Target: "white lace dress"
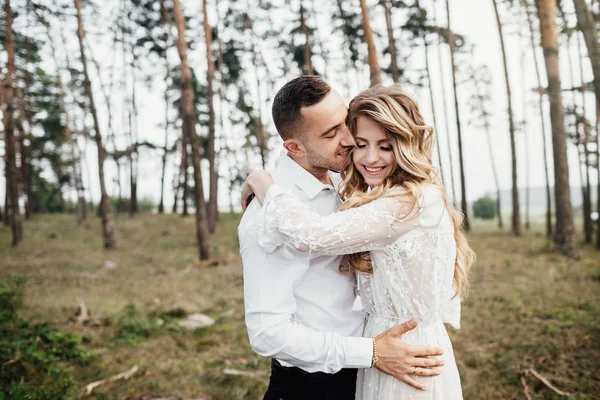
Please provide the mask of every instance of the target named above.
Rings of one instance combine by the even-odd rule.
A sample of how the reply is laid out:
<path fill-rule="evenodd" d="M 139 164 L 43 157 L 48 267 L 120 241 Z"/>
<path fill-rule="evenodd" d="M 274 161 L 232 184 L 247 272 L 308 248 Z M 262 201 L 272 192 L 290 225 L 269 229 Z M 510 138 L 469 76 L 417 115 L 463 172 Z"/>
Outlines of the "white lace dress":
<path fill-rule="evenodd" d="M 460 300 L 455 298 L 452 284 L 456 251 L 453 226 L 446 210 L 441 192 L 433 185 L 423 185 L 418 207 L 412 208 L 408 197 L 401 188 L 392 190 L 393 197 L 381 198 L 363 206 L 322 216 L 312 211 L 281 187 L 274 184 L 267 192 L 261 213 L 258 244 L 269 253 L 286 241 L 301 251 L 335 254 L 348 254 L 370 250 L 374 274 L 358 274 L 358 284 L 367 319 L 363 337 L 374 337 L 392 327 L 415 317 L 420 321 L 418 327 L 402 336 L 405 343 L 439 347 L 444 351 L 442 373 L 436 377 L 414 377 L 426 386 L 426 391 L 420 391 L 374 368 L 359 370 L 356 400 L 403 400 L 462 399 L 461 385 L 451 343 L 444 325 L 446 321 L 456 328 L 460 326 Z"/>

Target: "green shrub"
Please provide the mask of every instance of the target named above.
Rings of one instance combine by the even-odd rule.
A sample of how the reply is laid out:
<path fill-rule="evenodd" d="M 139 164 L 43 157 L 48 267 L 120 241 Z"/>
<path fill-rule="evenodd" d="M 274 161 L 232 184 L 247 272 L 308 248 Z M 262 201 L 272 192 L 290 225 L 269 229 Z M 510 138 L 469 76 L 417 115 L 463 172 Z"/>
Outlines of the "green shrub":
<path fill-rule="evenodd" d="M 481 197 L 474 202 L 472 208 L 473 206 L 473 214 L 475 218 L 479 218 L 487 220 L 492 219 L 496 216 L 496 208 L 497 206 L 496 201 L 488 197 Z"/>
<path fill-rule="evenodd" d="M 23 302 L 25 278 L 18 278 L 6 283 L 0 284 L 0 365 L 0 399 L 62 399 L 76 397 L 76 382 L 67 369 L 69 363 L 81 366 L 88 364 L 92 358 L 91 353 L 82 347 L 85 338 L 78 335 L 62 332 L 46 324 L 34 324 L 18 317 L 17 312 Z"/>

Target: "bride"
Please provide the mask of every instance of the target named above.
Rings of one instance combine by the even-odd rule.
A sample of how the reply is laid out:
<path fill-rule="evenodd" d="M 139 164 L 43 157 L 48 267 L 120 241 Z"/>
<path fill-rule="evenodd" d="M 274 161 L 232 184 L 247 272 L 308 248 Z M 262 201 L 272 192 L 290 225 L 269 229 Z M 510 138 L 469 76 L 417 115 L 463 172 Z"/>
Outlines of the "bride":
<path fill-rule="evenodd" d="M 460 299 L 467 291 L 469 270 L 475 258 L 461 229 L 462 215 L 449 204 L 436 168 L 432 165 L 433 129 L 425 124 L 415 101 L 396 86 L 377 86 L 363 92 L 350 102 L 348 124 L 356 143 L 341 174 L 340 198 L 344 201 L 339 212 L 324 217 L 312 211 L 274 182 L 267 172 L 260 170 L 249 175 L 242 193 L 244 199 L 253 192 L 262 205 L 263 221 L 259 229 L 259 245 L 269 252 L 286 241 L 302 252 L 334 254 L 347 254 L 350 270 L 357 273 L 359 291 L 367 317 L 364 336 L 374 337 L 394 326 L 413 318 L 420 320 L 417 328 L 404 334 L 403 339 L 407 344 L 440 347 L 444 352 L 444 365 L 439 376 L 424 378 L 414 376 L 427 390 L 421 391 L 375 368 L 359 370 L 356 399 L 373 400 L 410 399 L 462 399 L 461 384 L 451 345 L 444 323 L 460 328 Z"/>

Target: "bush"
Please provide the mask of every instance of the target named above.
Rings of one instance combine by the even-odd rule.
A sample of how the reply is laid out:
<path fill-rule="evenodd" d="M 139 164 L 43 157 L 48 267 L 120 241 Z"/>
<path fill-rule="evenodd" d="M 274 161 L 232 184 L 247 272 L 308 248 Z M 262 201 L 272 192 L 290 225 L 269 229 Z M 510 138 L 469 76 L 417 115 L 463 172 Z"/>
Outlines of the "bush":
<path fill-rule="evenodd" d="M 495 218 L 496 214 L 496 208 L 497 206 L 496 201 L 488 197 L 482 197 L 478 199 L 473 203 L 473 214 L 475 218 L 480 218 L 486 220 Z"/>
<path fill-rule="evenodd" d="M 25 278 L 17 278 L 10 282 L 0 284 L 0 349 L 0 399 L 64 399 L 77 397 L 77 386 L 75 380 L 67 370 L 68 364 L 87 365 L 91 358 L 91 354 L 81 346 L 85 339 L 80 336 L 62 332 L 46 324 L 34 324 L 18 317 L 17 311 L 23 304 Z"/>

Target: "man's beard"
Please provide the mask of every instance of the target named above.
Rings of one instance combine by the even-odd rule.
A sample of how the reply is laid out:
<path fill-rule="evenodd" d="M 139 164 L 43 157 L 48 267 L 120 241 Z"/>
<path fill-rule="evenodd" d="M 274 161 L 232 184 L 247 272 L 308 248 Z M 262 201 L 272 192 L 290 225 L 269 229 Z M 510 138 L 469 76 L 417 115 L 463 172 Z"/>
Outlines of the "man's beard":
<path fill-rule="evenodd" d="M 325 157 L 315 151 L 310 147 L 306 145 L 306 152 L 307 160 L 311 166 L 318 168 L 326 169 L 337 172 L 341 171 L 345 163 L 345 159 L 340 161 L 336 160 L 337 159 L 332 160 Z M 336 156 L 340 153 L 345 152 L 347 156 L 349 149 L 339 149 L 336 152 Z"/>

